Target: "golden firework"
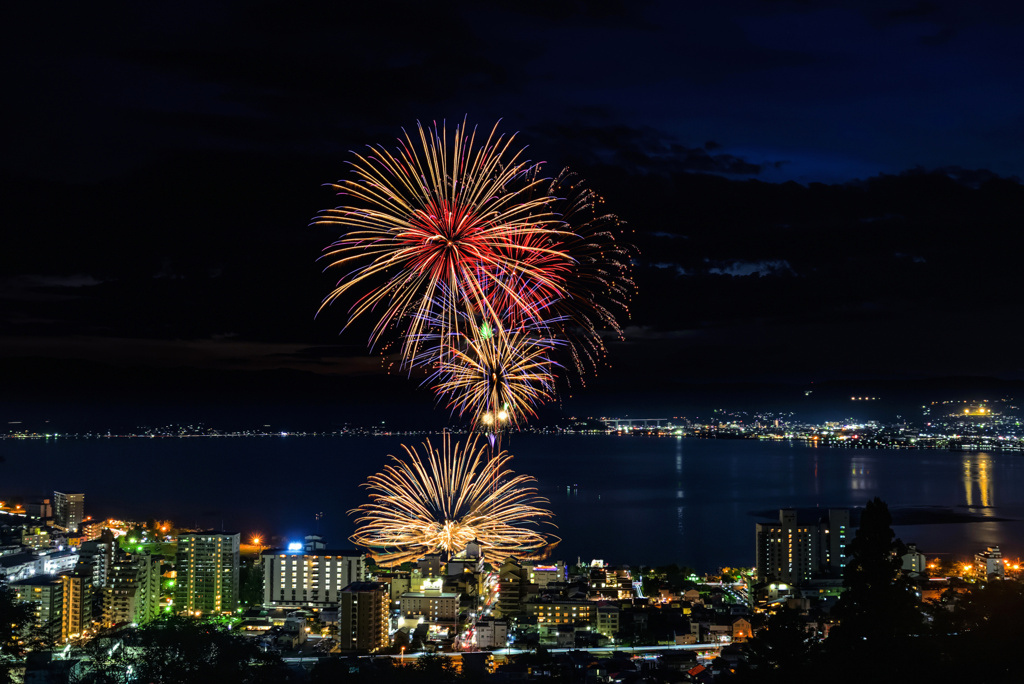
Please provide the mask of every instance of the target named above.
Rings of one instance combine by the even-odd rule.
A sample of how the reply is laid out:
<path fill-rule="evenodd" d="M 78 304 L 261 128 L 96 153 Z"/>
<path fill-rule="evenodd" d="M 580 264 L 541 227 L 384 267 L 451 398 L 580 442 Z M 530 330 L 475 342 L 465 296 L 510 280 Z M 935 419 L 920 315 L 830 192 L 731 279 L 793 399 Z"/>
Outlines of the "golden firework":
<path fill-rule="evenodd" d="M 448 406 L 461 415 L 469 415 L 475 427 L 482 423 L 492 433 L 504 423 L 517 426 L 529 416 L 536 416 L 534 406 L 550 400 L 554 394 L 554 365 L 549 355 L 557 341 L 543 335 L 545 328 L 536 329 L 532 325 L 508 331 L 500 322 L 484 322 L 478 325 L 474 321 L 467 326 L 468 332 L 450 336 L 455 340 L 450 350 L 443 354 L 433 377 L 436 381 L 433 388 L 439 396 L 448 398 Z"/>
<path fill-rule="evenodd" d="M 414 448 L 403 445 L 406 458 L 391 456 L 392 460 L 381 473 L 371 475 L 364 486 L 370 491 L 370 501 L 349 512 L 356 517 L 357 531 L 349 538 L 354 544 L 367 548 L 376 562 L 389 567 L 433 553 L 455 554 L 463 550 L 469 542 L 478 541 L 486 560 L 496 567 L 510 556 L 525 560 L 544 558 L 558 540 L 526 526 L 552 518 L 552 513 L 542 506 L 548 503 L 532 485 L 534 478 L 515 474 L 506 468 L 512 456 L 503 450 L 489 459 L 485 443 L 472 436 L 465 443 L 455 442 L 446 434 L 441 448 L 437 449 L 427 440 L 423 443 L 425 458 Z"/>

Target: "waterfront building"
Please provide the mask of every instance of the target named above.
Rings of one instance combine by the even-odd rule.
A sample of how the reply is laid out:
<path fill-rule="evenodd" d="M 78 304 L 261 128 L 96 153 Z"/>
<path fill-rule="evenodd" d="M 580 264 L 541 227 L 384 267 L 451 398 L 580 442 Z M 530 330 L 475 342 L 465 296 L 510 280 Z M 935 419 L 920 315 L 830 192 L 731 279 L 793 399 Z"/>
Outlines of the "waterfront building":
<path fill-rule="evenodd" d="M 208 531 L 196 533 L 179 534 L 177 538 L 177 553 L 175 566 L 177 574 L 174 599 L 175 612 L 195 615 L 214 614 L 233 612 L 237 606 L 239 587 L 240 534 L 218 531 Z"/>
<path fill-rule="evenodd" d="M 830 509 L 824 517 L 815 516 L 800 520 L 796 510 L 784 509 L 779 511 L 779 523 L 756 523 L 756 563 L 758 580 L 762 582 L 772 581 L 797 587 L 808 582 L 814 577 L 841 575 L 846 563 L 846 548 L 849 535 L 849 511 L 845 509 Z"/>
<path fill-rule="evenodd" d="M 903 572 L 913 577 L 927 574 L 927 561 L 925 555 L 921 553 L 917 550 L 916 544 L 910 543 L 907 548 L 907 552 L 901 556 L 901 568 Z"/>
<path fill-rule="evenodd" d="M 341 590 L 340 594 L 338 639 L 341 650 L 375 653 L 389 646 L 388 620 L 389 616 L 389 589 L 387 584 L 378 582 L 353 582 Z"/>
<path fill-rule="evenodd" d="M 983 575 L 986 579 L 1003 579 L 1005 576 L 1005 566 L 1002 554 L 998 546 L 989 546 L 986 551 L 975 554 L 975 564 L 979 573 Z"/>
<path fill-rule="evenodd" d="M 307 543 L 290 549 L 265 551 L 262 555 L 264 579 L 263 603 L 266 608 L 336 608 L 340 601 L 340 592 L 349 584 L 366 581 L 368 577 L 365 556 L 355 549 L 330 550 L 318 539 L 314 541 L 307 538 Z"/>
<path fill-rule="evenodd" d="M 63 492 L 55 491 L 53 499 L 54 526 L 66 532 L 77 532 L 80 525 L 84 519 L 84 493 Z"/>

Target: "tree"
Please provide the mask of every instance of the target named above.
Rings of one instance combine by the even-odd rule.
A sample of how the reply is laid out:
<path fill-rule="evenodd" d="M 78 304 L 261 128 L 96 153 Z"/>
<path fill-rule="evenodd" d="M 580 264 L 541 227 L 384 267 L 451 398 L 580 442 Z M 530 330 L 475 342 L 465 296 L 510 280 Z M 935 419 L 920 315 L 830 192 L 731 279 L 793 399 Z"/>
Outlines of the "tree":
<path fill-rule="evenodd" d="M 832 612 L 840 623 L 831 633 L 839 640 L 885 640 L 920 632 L 922 620 L 916 591 L 901 569 L 901 557 L 907 549 L 891 528 L 892 518 L 887 506 L 880 498 L 876 497 L 865 508 L 855 538 L 849 546 L 850 557 L 844 573 L 845 590 Z"/>
<path fill-rule="evenodd" d="M 755 681 L 774 682 L 802 681 L 807 674 L 809 657 L 817 642 L 815 635 L 807 630 L 805 620 L 795 609 L 783 608 L 769 618 L 766 624 L 749 643 L 750 660 L 757 665 L 758 676 Z"/>
<path fill-rule="evenodd" d="M 84 673 L 80 680 L 84 684 L 118 684 L 125 681 L 141 681 L 156 684 L 195 684 L 199 682 L 217 682 L 225 684 L 254 684 L 286 682 L 289 677 L 287 669 L 278 656 L 262 652 L 253 641 L 215 625 L 184 617 L 170 617 L 149 624 L 136 630 L 125 631 L 102 642 L 98 639 L 95 649 L 99 656 Z"/>
<path fill-rule="evenodd" d="M 25 655 L 24 638 L 31 622 L 32 613 L 29 605 L 18 602 L 13 591 L 5 585 L 0 585 L 0 684 L 6 684 L 13 681 L 13 670 Z"/>
<path fill-rule="evenodd" d="M 459 672 L 451 658 L 441 655 L 430 653 L 426 653 L 418 657 L 415 665 L 416 675 L 415 680 L 424 684 L 443 684 L 453 682 L 459 677 Z"/>
<path fill-rule="evenodd" d="M 254 562 L 247 565 L 240 570 L 240 574 L 239 599 L 241 604 L 247 606 L 253 606 L 262 604 L 264 596 L 264 579 L 263 566 Z"/>
<path fill-rule="evenodd" d="M 854 540 L 849 546 L 850 557 L 844 573 L 844 592 L 830 614 L 838 620 L 811 667 L 830 672 L 834 683 L 863 682 L 879 677 L 879 665 L 885 663 L 885 681 L 896 681 L 921 674 L 923 663 L 929 663 L 931 644 L 920 638 L 908 638 L 922 632 L 923 618 L 915 589 L 901 571 L 901 557 L 906 549 L 891 528 L 892 519 L 886 504 L 877 497 L 866 505 Z"/>
<path fill-rule="evenodd" d="M 1016 581 L 996 581 L 967 584 L 947 590 L 941 599 L 932 603 L 934 639 L 937 643 L 935 649 L 941 653 L 947 664 L 947 671 L 971 671 L 973 681 L 996 682 L 1019 682 L 1019 667 L 1009 654 L 1014 653 L 1019 644 L 1019 620 L 1024 611 L 1024 586 Z"/>

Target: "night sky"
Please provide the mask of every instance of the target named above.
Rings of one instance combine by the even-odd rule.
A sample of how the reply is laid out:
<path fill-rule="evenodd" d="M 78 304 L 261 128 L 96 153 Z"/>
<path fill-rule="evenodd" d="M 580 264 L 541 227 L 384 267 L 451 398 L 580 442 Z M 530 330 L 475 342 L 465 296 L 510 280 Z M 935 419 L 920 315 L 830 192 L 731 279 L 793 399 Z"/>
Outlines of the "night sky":
<path fill-rule="evenodd" d="M 0 407 L 9 420 L 33 407 L 82 406 L 104 411 L 175 404 L 283 406 L 340 420 L 377 411 L 380 404 L 430 416 L 434 399 L 412 379 L 387 377 L 360 330 L 345 331 L 343 306 L 313 317 L 333 281 L 315 260 L 337 235 L 309 219 L 340 202 L 324 184 L 346 177 L 351 150 L 393 141 L 417 122 L 468 121 L 488 130 L 497 118 L 552 175 L 567 166 L 580 173 L 627 223 L 639 251 L 634 275 L 638 289 L 624 341 L 610 344 L 610 365 L 555 407 L 568 413 L 672 413 L 712 387 L 822 386 L 834 381 L 900 383 L 958 376 L 1023 380 L 1021 294 L 1024 212 L 1024 9 L 1011 3 L 961 2 L 524 2 L 363 3 L 16 3 L 4 11 L 3 247 L 0 251 Z"/>

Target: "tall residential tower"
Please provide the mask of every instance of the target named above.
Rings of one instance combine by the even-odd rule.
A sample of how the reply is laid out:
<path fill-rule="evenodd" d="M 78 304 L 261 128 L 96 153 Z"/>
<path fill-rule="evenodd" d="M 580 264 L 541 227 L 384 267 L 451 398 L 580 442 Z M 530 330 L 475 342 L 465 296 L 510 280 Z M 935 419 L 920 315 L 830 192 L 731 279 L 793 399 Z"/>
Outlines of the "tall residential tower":
<path fill-rule="evenodd" d="M 84 494 L 54 491 L 53 504 L 54 526 L 68 532 L 77 532 L 84 517 Z"/>
<path fill-rule="evenodd" d="M 233 612 L 237 608 L 239 590 L 240 534 L 218 531 L 181 534 L 177 537 L 177 552 L 175 568 L 177 574 L 174 598 L 174 612 L 197 615 Z"/>
<path fill-rule="evenodd" d="M 779 510 L 779 523 L 756 523 L 756 563 L 758 579 L 763 582 L 769 580 L 794 585 L 802 585 L 814 578 L 827 576 L 840 577 L 846 564 L 846 549 L 849 535 L 850 515 L 847 509 L 829 509 L 827 515 L 808 515 L 799 520 L 796 509 Z"/>

